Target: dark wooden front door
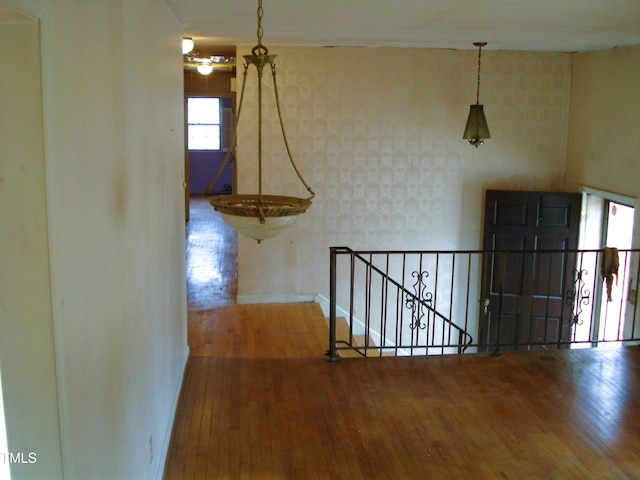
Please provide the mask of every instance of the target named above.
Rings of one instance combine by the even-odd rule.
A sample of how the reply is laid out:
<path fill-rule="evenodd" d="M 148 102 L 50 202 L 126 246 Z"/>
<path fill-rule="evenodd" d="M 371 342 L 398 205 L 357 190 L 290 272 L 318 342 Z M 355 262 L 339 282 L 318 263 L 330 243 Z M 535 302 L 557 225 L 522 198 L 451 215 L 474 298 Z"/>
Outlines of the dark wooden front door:
<path fill-rule="evenodd" d="M 486 254 L 483 261 L 483 285 L 482 290 L 479 339 L 482 351 L 526 349 L 559 348 L 570 338 L 572 322 L 571 306 L 565 302 L 565 293 L 572 288 L 575 274 L 575 254 L 558 250 L 576 250 L 577 246 L 581 204 L 581 195 L 577 193 L 557 193 L 523 192 L 488 190 L 486 195 L 483 250 L 495 252 Z"/>

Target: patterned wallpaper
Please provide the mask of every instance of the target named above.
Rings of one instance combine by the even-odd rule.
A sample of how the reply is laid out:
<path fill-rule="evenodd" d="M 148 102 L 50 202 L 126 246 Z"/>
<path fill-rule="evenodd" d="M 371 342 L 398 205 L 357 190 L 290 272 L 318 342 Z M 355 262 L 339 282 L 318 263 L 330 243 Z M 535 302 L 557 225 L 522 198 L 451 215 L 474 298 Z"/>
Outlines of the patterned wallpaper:
<path fill-rule="evenodd" d="M 277 54 L 278 85 L 286 131 L 297 166 L 316 194 L 313 205 L 296 226 L 280 236 L 260 244 L 241 237 L 239 245 L 239 295 L 281 295 L 328 294 L 329 246 L 343 245 L 358 249 L 476 249 L 481 247 L 481 226 L 485 188 L 559 190 L 562 186 L 567 145 L 571 60 L 569 54 L 483 51 L 480 100 L 484 105 L 492 138 L 477 150 L 461 139 L 470 103 L 475 103 L 477 64 L 477 51 L 403 49 L 270 47 L 270 53 Z M 271 79 L 265 79 L 264 162 L 264 192 L 306 196 L 286 158 L 273 105 Z M 256 166 L 256 131 L 255 69 L 251 69 L 240 120 L 238 154 L 238 193 L 255 192 Z M 250 48 L 240 48 L 238 56 L 249 53 Z"/>

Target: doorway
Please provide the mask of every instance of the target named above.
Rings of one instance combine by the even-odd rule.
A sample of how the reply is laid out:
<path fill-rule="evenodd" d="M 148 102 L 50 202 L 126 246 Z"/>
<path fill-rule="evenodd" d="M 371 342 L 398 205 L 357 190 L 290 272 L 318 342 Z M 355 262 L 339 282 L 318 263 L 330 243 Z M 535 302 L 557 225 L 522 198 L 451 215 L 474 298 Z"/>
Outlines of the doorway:
<path fill-rule="evenodd" d="M 208 187 L 209 194 L 230 194 L 233 190 L 233 155 L 228 152 L 231 136 L 231 129 L 233 122 L 233 96 L 227 96 L 197 95 L 189 94 L 186 99 L 186 144 L 188 153 L 189 189 L 191 195 L 203 195 Z M 208 185 L 214 179 L 216 180 L 214 184 Z"/>
<path fill-rule="evenodd" d="M 202 75 L 193 68 L 184 67 L 185 127 L 186 215 L 187 219 L 186 258 L 188 313 L 190 329 L 196 319 L 201 319 L 201 312 L 235 303 L 237 288 L 237 236 L 235 231 L 222 220 L 220 214 L 213 209 L 204 193 L 211 194 L 230 194 L 236 191 L 236 165 L 234 152 L 229 152 L 235 115 L 235 68 L 230 71 L 215 71 L 209 75 Z M 216 47 L 211 51 L 200 51 L 200 55 L 236 56 L 235 47 Z M 209 184 L 217 177 L 215 183 Z"/>
<path fill-rule="evenodd" d="M 574 346 L 574 348 L 589 347 L 597 344 L 615 346 L 620 345 L 619 340 L 624 337 L 627 308 L 631 297 L 629 293 L 631 257 L 627 250 L 632 248 L 635 208 L 636 199 L 607 192 L 583 188 L 583 216 L 580 235 L 580 250 L 599 250 L 605 247 L 617 249 L 616 257 L 618 265 L 617 272 L 610 283 L 610 292 L 608 291 L 607 282 L 599 281 L 593 283 L 593 303 L 587 306 L 583 314 L 592 321 L 576 325 L 574 336 L 578 340 L 594 342 Z M 603 257 L 592 260 L 600 266 L 603 261 Z M 598 254 L 585 254 L 593 256 Z M 594 276 L 600 272 L 594 272 Z"/>

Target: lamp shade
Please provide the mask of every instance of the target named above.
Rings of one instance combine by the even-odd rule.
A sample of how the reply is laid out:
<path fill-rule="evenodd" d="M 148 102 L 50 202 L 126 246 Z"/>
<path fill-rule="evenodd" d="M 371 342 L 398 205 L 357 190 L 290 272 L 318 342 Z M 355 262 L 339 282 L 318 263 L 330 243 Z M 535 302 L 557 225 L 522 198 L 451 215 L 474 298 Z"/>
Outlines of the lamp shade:
<path fill-rule="evenodd" d="M 276 217 L 267 217 L 262 224 L 260 218 L 225 214 L 220 215 L 226 223 L 235 228 L 238 232 L 247 237 L 261 242 L 262 240 L 274 237 L 289 227 L 295 224 L 299 218 L 297 214 L 288 216 Z"/>
<path fill-rule="evenodd" d="M 235 228 L 243 235 L 258 241 L 274 237 L 282 231 L 296 223 L 300 214 L 304 213 L 311 204 L 311 200 L 285 196 L 235 194 L 237 195 L 215 195 L 208 198 L 211 204 L 221 215 L 225 222 Z"/>
<path fill-rule="evenodd" d="M 482 105 L 475 104 L 470 106 L 470 110 L 464 133 L 463 138 L 469 141 L 470 144 L 477 147 L 483 144 L 483 140 L 490 138 L 490 134 Z"/>

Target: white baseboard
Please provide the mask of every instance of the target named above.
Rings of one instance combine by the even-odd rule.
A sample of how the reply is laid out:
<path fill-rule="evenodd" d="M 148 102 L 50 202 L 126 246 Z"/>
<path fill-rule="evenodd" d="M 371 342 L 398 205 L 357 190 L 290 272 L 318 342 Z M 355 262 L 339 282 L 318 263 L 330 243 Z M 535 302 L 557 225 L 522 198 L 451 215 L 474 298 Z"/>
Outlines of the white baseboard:
<path fill-rule="evenodd" d="M 300 295 L 292 294 L 268 294 L 266 295 L 237 295 L 236 302 L 239 304 L 248 304 L 271 303 L 306 303 L 315 301 L 316 295 L 310 294 L 304 294 Z"/>
<path fill-rule="evenodd" d="M 161 480 L 163 479 L 166 466 L 166 462 L 177 411 L 179 401 L 182 390 L 183 383 L 190 354 L 190 349 L 186 345 L 183 355 L 182 363 L 180 371 L 180 375 L 177 384 L 172 404 L 171 413 L 167 427 L 166 432 L 161 451 L 162 453 L 158 466 L 158 470 L 156 474 L 156 479 Z"/>

